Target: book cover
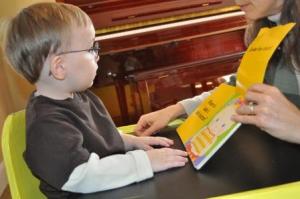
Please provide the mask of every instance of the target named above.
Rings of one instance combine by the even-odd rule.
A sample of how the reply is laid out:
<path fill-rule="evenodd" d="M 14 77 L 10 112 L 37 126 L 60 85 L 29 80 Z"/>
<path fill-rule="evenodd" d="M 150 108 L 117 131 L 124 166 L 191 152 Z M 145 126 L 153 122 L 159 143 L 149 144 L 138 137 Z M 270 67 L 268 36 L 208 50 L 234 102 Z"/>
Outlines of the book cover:
<path fill-rule="evenodd" d="M 236 92 L 236 88 L 232 86 L 225 84 L 221 84 L 198 108 L 180 127 L 178 127 L 177 131 L 195 168 L 200 169 L 206 162 L 226 141 L 235 131 L 241 124 L 235 122 L 231 120 L 231 117 L 234 113 L 237 107 L 243 103 L 243 99 Z"/>

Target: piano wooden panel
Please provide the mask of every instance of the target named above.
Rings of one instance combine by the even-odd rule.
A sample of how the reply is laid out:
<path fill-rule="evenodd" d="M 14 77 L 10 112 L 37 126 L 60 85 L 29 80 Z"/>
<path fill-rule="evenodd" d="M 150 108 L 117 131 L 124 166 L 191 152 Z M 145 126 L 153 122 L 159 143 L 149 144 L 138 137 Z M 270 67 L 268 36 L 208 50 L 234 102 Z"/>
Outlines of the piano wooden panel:
<path fill-rule="evenodd" d="M 176 67 L 158 71 L 156 72 L 146 72 L 130 76 L 132 79 L 132 90 L 134 90 L 136 94 L 135 102 L 136 114 L 134 119 L 138 119 L 139 115 L 162 108 L 175 103 L 181 100 L 200 94 L 205 91 L 209 91 L 223 82 L 222 76 L 235 72 L 242 54 L 243 53 L 238 53 L 227 56 L 224 56 L 213 59 L 206 60 L 183 67 Z"/>
<path fill-rule="evenodd" d="M 112 77 L 118 91 L 119 101 L 128 101 L 122 85 L 129 83 L 130 87 L 131 104 L 125 106 L 126 102 L 121 106 L 124 122 L 134 122 L 138 119 L 140 115 L 151 111 L 159 109 L 185 98 L 191 97 L 204 91 L 209 90 L 218 85 L 217 79 L 221 76 L 235 72 L 239 61 L 245 49 L 243 39 L 245 24 L 243 16 L 236 16 L 227 18 L 205 22 L 148 33 L 127 36 L 123 38 L 109 39 L 101 41 L 104 51 L 101 57 L 100 64 L 103 69 L 102 74 Z M 100 80 L 96 82 L 103 82 L 104 76 L 99 75 Z M 128 110 L 133 108 L 133 112 Z"/>
<path fill-rule="evenodd" d="M 218 0 L 188 0 L 190 1 L 182 0 L 163 0 L 165 1 L 157 0 L 97 0 L 99 1 L 91 0 L 58 0 L 60 1 L 77 5 L 81 8 L 90 16 L 94 23 L 96 29 L 98 29 L 133 23 L 142 22 L 149 20 L 165 18 L 183 14 L 190 13 L 202 12 L 209 9 L 217 9 L 235 5 L 234 4 L 234 1 Z"/>
<path fill-rule="evenodd" d="M 132 50 L 142 49 L 147 47 L 161 45 L 184 40 L 190 40 L 194 38 L 203 37 L 211 35 L 217 35 L 231 31 L 245 29 L 245 20 L 244 16 L 242 12 L 234 12 L 236 13 L 223 14 L 217 18 L 213 16 L 202 19 L 189 20 L 189 22 L 185 24 L 180 22 L 174 23 L 170 25 L 162 25 L 155 28 L 149 28 L 148 32 L 146 27 L 143 33 L 143 31 L 134 34 L 135 31 L 127 31 L 134 33 L 127 35 L 124 33 L 117 34 L 113 34 L 110 37 L 106 36 L 100 36 L 95 39 L 101 40 L 102 55 L 121 52 Z"/>
<path fill-rule="evenodd" d="M 100 40 L 101 48 L 101 54 L 99 63 L 99 70 L 92 89 L 100 96 L 105 99 L 104 102 L 110 112 L 115 112 L 112 116 L 117 125 L 121 125 L 136 122 L 140 115 L 159 109 L 183 99 L 193 96 L 212 89 L 220 83 L 222 76 L 235 72 L 245 48 L 243 40 L 246 23 L 243 12 L 231 7 L 235 5 L 233 0 L 193 0 L 189 1 L 179 0 L 168 0 L 164 1 L 152 0 L 102 0 L 97 1 L 89 0 L 61 0 L 61 1 L 78 5 L 87 12 L 92 19 L 99 33 L 109 31 L 109 33 L 97 35 L 96 40 Z M 110 96 L 117 96 L 117 100 L 108 98 Z M 117 102 L 112 105 L 112 100 Z M 114 89 L 112 94 L 112 85 Z"/>

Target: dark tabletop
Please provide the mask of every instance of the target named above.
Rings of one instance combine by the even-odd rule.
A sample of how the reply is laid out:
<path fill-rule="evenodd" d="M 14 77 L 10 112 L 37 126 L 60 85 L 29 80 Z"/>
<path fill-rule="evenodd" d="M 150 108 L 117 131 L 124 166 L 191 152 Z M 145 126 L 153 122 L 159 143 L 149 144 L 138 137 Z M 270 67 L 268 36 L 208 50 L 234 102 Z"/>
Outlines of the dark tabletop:
<path fill-rule="evenodd" d="M 82 195 L 76 198 L 85 199 L 113 199 L 118 198 L 137 199 L 141 198 L 150 199 L 181 199 L 186 198 L 190 199 L 197 198 L 203 198 L 228 194 L 292 182 L 300 180 L 300 145 L 293 144 L 282 141 L 272 137 L 266 133 L 253 126 L 243 125 L 237 131 L 215 154 L 206 164 L 201 170 L 195 170 L 190 162 L 183 168 L 172 169 L 167 171 L 155 174 L 154 178 L 138 183 L 121 188 L 92 194 Z M 174 130 L 163 133 L 163 135 L 174 140 L 175 144 L 174 148 L 183 149 L 183 145 Z"/>

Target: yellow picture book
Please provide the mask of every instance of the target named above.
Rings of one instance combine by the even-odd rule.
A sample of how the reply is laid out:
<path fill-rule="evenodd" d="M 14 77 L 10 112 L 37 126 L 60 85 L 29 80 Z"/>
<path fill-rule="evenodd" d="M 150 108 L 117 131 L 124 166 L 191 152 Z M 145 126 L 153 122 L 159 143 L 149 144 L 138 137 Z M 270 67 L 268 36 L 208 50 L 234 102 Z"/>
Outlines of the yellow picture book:
<path fill-rule="evenodd" d="M 185 122 L 178 127 L 177 131 L 195 168 L 200 169 L 212 156 L 234 133 L 241 124 L 231 120 L 231 118 L 237 108 L 244 103 L 244 95 L 247 89 L 252 85 L 256 83 L 262 83 L 268 62 L 278 46 L 291 29 L 295 26 L 294 22 L 289 24 L 277 26 L 273 28 L 265 28 L 261 29 L 258 35 L 248 48 L 243 57 L 237 73 L 237 78 L 236 87 L 231 86 L 226 84 L 222 84 L 213 91 L 211 95 L 202 102 L 191 115 L 187 118 Z"/>

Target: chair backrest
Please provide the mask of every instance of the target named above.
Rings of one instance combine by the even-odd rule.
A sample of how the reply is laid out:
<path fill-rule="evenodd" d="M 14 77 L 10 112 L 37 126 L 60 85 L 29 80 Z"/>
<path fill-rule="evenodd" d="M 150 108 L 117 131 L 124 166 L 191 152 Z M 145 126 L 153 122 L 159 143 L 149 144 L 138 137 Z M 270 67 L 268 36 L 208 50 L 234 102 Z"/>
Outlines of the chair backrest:
<path fill-rule="evenodd" d="M 40 192 L 39 187 L 39 180 L 33 176 L 26 164 L 23 158 L 23 153 L 25 149 L 25 111 L 23 110 L 18 112 L 11 114 L 6 118 L 3 128 L 2 139 L 2 145 L 3 157 L 9 184 L 11 194 L 13 199 L 45 199 L 46 197 Z"/>

